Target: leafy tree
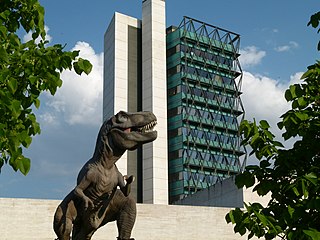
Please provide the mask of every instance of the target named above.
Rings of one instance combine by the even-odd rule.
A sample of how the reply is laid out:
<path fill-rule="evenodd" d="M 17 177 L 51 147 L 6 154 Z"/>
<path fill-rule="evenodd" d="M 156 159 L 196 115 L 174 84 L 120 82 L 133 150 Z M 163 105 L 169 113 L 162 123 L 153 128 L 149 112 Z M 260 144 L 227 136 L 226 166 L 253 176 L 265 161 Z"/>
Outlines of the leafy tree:
<path fill-rule="evenodd" d="M 15 171 L 20 170 L 25 176 L 30 168 L 30 160 L 24 156 L 22 150 L 30 146 L 33 136 L 40 133 L 40 127 L 33 112 L 33 106 L 39 109 L 40 103 L 39 96 L 44 91 L 49 91 L 53 96 L 58 88 L 62 85 L 62 81 L 60 77 L 61 72 L 66 69 L 74 69 L 79 76 L 82 72 L 89 74 L 91 70 L 92 66 L 88 60 L 79 58 L 79 51 L 64 51 L 64 46 L 58 44 L 51 46 L 47 46 L 46 35 L 44 24 L 44 9 L 37 0 L 2 0 L 0 6 L 0 170 L 4 163 L 8 163 Z M 24 43 L 19 37 L 19 35 L 32 31 L 32 40 Z"/>
<path fill-rule="evenodd" d="M 280 142 L 275 141 L 274 136 L 269 130 L 270 126 L 267 121 L 263 120 L 258 123 L 244 120 L 240 126 L 240 130 L 244 137 L 242 144 L 250 146 L 255 157 L 260 161 L 259 165 L 247 166 L 244 172 L 236 177 L 236 184 L 239 188 L 254 186 L 253 191 L 262 197 L 270 192 L 271 198 L 266 208 L 258 203 L 245 203 L 245 209 L 236 208 L 226 215 L 226 221 L 235 224 L 234 231 L 243 235 L 248 231 L 248 240 L 254 236 L 269 239 L 277 237 L 291 240 L 320 239 L 320 61 L 308 67 L 307 71 L 301 77 L 302 83 L 292 85 L 285 91 L 285 99 L 292 104 L 291 109 L 282 115 L 277 127 L 284 130 L 283 137 L 285 141 L 294 138 L 295 142 L 292 148 L 286 150 Z M 311 16 L 309 24 L 317 29 L 320 19 L 320 12 Z"/>

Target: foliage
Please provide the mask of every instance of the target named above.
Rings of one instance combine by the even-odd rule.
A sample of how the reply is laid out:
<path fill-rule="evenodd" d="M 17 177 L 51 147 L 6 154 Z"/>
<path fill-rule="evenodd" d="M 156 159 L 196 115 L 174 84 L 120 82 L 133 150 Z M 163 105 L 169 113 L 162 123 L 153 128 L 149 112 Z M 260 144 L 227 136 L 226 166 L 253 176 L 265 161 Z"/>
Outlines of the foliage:
<path fill-rule="evenodd" d="M 45 40 L 46 34 L 44 26 L 44 8 L 39 4 L 37 0 L 2 0 L 0 6 L 0 170 L 4 163 L 9 163 L 15 171 L 19 170 L 26 175 L 30 168 L 30 159 L 26 158 L 22 153 L 23 147 L 28 148 L 32 141 L 32 136 L 40 133 L 40 127 L 33 112 L 33 106 L 39 108 L 40 104 L 39 95 L 44 91 L 49 91 L 53 96 L 58 88 L 63 84 L 59 74 L 66 69 L 74 69 L 79 76 L 82 72 L 89 74 L 91 70 L 92 66 L 89 61 L 78 57 L 79 51 L 68 52 L 63 50 L 63 46 L 58 44 L 51 46 L 47 46 L 48 42 Z M 24 43 L 19 37 L 18 33 L 27 33 L 32 31 L 32 40 Z"/>
<path fill-rule="evenodd" d="M 315 28 L 318 28 L 317 33 L 319 33 L 320 31 L 320 25 L 319 27 L 320 19 L 320 12 L 318 12 L 314 14 L 310 17 L 310 20 L 307 25 L 308 26 L 310 25 Z M 317 47 L 318 51 L 320 51 L 320 42 L 319 40 Z"/>
<path fill-rule="evenodd" d="M 248 231 L 248 240 L 254 236 L 272 240 L 276 237 L 292 240 L 320 239 L 320 61 L 310 66 L 301 78 L 303 83 L 291 85 L 285 92 L 285 99 L 291 103 L 291 109 L 282 115 L 278 127 L 284 130 L 283 136 L 284 140 L 294 139 L 295 143 L 291 149 L 285 149 L 282 144 L 274 140 L 274 135 L 269 131 L 270 125 L 265 121 L 255 122 L 242 121 L 240 130 L 244 137 L 242 145 L 248 145 L 252 148 L 252 152 L 259 161 L 259 165 L 247 166 L 244 172 L 235 178 L 238 187 L 253 187 L 253 191 L 262 196 L 272 194 L 268 205 L 264 207 L 258 203 L 247 203 L 244 210 L 237 208 L 229 212 L 226 216 L 226 221 L 235 224 L 234 230 L 242 235 Z M 311 17 L 310 23 L 313 27 L 317 27 L 320 20 L 320 12 Z"/>

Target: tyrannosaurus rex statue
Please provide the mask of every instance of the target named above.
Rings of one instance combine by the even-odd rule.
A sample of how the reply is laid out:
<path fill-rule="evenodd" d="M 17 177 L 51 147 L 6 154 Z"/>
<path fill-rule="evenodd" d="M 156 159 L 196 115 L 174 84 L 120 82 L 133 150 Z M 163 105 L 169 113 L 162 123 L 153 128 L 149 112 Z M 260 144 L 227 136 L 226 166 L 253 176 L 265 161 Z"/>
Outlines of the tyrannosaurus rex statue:
<path fill-rule="evenodd" d="M 87 161 L 78 174 L 77 185 L 64 199 L 58 207 L 55 213 L 53 225 L 54 230 L 59 240 L 69 240 L 72 231 L 72 240 L 90 240 L 96 230 L 107 223 L 113 221 L 117 221 L 118 235 L 118 240 L 124 240 L 130 239 L 132 230 L 136 216 L 136 201 L 129 195 L 130 189 L 130 185 L 133 180 L 133 176 L 127 177 L 123 177 L 115 165 L 116 161 L 123 155 L 126 150 L 133 150 L 143 144 L 153 141 L 157 138 L 157 132 L 152 130 L 156 123 L 156 118 L 152 112 L 146 112 L 128 113 L 121 111 L 102 124 L 99 132 L 94 153 L 91 159 Z"/>

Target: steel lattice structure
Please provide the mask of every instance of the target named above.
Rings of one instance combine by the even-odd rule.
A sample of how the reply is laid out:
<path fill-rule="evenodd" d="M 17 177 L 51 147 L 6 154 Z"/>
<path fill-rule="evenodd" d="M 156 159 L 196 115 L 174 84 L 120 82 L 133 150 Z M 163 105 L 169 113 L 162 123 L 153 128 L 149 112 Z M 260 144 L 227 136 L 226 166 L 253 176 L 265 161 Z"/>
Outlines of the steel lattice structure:
<path fill-rule="evenodd" d="M 170 203 L 183 198 L 197 191 L 213 185 L 218 181 L 241 172 L 246 163 L 246 150 L 240 146 L 241 138 L 239 134 L 239 122 L 244 118 L 244 109 L 240 97 L 241 93 L 242 73 L 239 60 L 240 35 L 185 16 L 179 27 L 171 27 L 167 29 L 168 115 L 169 157 L 169 195 Z"/>

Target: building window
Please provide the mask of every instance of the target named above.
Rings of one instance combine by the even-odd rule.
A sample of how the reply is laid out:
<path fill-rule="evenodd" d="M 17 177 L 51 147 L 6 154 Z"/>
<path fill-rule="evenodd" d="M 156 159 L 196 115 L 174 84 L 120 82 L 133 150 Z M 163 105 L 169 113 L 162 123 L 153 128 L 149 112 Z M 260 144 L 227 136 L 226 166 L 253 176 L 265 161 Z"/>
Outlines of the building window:
<path fill-rule="evenodd" d="M 180 65 L 177 65 L 167 70 L 167 76 L 169 77 L 179 72 L 180 72 L 180 67 L 181 69 Z"/>

